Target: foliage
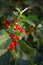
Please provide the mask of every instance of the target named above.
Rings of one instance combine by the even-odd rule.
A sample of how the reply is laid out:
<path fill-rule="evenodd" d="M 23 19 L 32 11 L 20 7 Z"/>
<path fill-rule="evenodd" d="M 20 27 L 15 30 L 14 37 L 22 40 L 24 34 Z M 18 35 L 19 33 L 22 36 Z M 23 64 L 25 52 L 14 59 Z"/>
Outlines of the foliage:
<path fill-rule="evenodd" d="M 0 5 L 1 3 L 0 8 L 0 42 L 1 40 L 0 45 L 0 49 L 8 49 L 9 53 L 10 51 L 11 59 L 9 58 L 11 61 L 11 63 L 14 62 L 13 64 L 16 65 L 22 65 L 20 64 L 25 65 L 26 65 L 27 62 L 27 65 L 43 65 L 43 2 L 42 4 L 43 0 L 39 1 L 41 0 L 22 0 L 24 1 L 20 0 L 0 0 Z M 40 59 L 41 57 L 41 61 Z"/>

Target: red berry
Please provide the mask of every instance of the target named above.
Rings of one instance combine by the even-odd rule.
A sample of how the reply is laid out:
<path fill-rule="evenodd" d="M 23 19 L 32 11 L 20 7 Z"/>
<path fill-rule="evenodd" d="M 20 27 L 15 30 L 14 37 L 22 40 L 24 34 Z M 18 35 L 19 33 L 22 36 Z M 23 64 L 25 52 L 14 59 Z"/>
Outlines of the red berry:
<path fill-rule="evenodd" d="M 18 28 L 14 28 L 14 30 L 18 31 Z"/>
<path fill-rule="evenodd" d="M 14 30 L 18 31 L 20 28 L 19 24 L 18 26 L 17 24 L 15 29 L 14 27 Z"/>
<path fill-rule="evenodd" d="M 10 50 L 10 46 L 8 46 L 7 50 Z"/>
<path fill-rule="evenodd" d="M 17 41 L 18 39 L 19 41 L 19 37 L 18 36 L 15 37 Z"/>
<path fill-rule="evenodd" d="M 16 26 L 16 27 L 20 27 L 18 23 Z"/>
<path fill-rule="evenodd" d="M 19 42 L 14 42 L 15 48 L 16 46 L 18 43 Z"/>
<path fill-rule="evenodd" d="M 15 46 L 14 45 L 9 47 L 11 48 L 9 49 L 14 50 Z"/>
<path fill-rule="evenodd" d="M 11 34 L 11 38 L 14 39 L 15 35 L 13 34 Z"/>
<path fill-rule="evenodd" d="M 9 24 L 6 24 L 5 27 L 8 28 L 9 28 Z"/>
<path fill-rule="evenodd" d="M 20 32 L 23 33 L 24 31 L 24 29 L 22 28 L 20 28 Z"/>
<path fill-rule="evenodd" d="M 6 24 L 9 24 L 10 26 L 10 21 L 6 20 Z"/>
<path fill-rule="evenodd" d="M 11 41 L 10 44 L 10 49 L 12 50 L 16 47 L 17 43 L 15 41 Z"/>
<path fill-rule="evenodd" d="M 11 46 L 14 46 L 14 42 L 12 40 L 10 43 Z"/>
<path fill-rule="evenodd" d="M 10 21 L 6 20 L 5 26 L 7 27 L 5 28 L 9 28 L 10 24 Z"/>

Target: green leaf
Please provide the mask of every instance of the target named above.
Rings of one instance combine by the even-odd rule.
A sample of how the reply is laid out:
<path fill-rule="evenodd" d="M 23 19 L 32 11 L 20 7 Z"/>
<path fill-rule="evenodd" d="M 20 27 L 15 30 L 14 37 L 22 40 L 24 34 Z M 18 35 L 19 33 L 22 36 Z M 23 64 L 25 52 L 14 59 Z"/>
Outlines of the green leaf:
<path fill-rule="evenodd" d="M 0 49 L 6 49 L 8 47 L 9 43 L 10 39 L 9 41 L 10 38 L 6 32 L 4 31 L 6 30 L 0 30 Z"/>
<path fill-rule="evenodd" d="M 21 50 L 26 53 L 31 54 L 33 55 L 35 51 L 36 50 L 32 48 L 26 44 L 23 40 L 19 40 Z"/>
<path fill-rule="evenodd" d="M 20 36 L 20 32 L 19 31 L 15 31 L 15 35 Z"/>
<path fill-rule="evenodd" d="M 6 51 L 6 49 L 0 49 L 0 56 L 4 54 Z"/>
<path fill-rule="evenodd" d="M 35 23 L 39 22 L 39 20 L 37 16 L 33 14 L 34 15 L 30 15 L 29 14 L 28 19 L 34 20 L 32 21 L 35 21 Z"/>
<path fill-rule="evenodd" d="M 26 17 L 27 16 L 22 16 L 21 19 L 22 21 L 26 22 L 31 25 L 35 26 L 35 24 L 39 24 L 40 20 L 39 19 L 36 15 L 32 14 L 30 15 Z"/>
<path fill-rule="evenodd" d="M 27 16 L 22 16 L 21 19 L 22 21 L 30 25 L 35 26 L 35 24 L 32 20 L 27 17 L 29 16 L 25 17 Z"/>
<path fill-rule="evenodd" d="M 23 21 L 28 21 L 28 18 L 26 16 L 22 16 L 21 19 Z"/>
<path fill-rule="evenodd" d="M 27 31 L 29 27 L 29 24 L 27 22 L 23 22 L 23 27 L 25 27 L 25 31 Z"/>

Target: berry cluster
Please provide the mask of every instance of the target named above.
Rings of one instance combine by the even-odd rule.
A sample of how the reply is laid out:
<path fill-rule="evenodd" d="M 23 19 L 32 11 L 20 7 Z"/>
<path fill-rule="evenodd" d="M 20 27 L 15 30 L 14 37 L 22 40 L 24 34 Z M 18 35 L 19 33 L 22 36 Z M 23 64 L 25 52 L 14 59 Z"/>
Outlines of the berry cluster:
<path fill-rule="evenodd" d="M 19 40 L 19 37 L 14 34 L 11 34 L 11 39 L 14 40 Z"/>
<path fill-rule="evenodd" d="M 15 34 L 11 34 L 10 37 L 11 35 L 11 40 L 10 44 L 7 49 L 10 50 L 14 50 L 16 47 L 18 43 L 19 38 L 20 37 Z M 16 24 L 16 27 L 14 28 L 15 32 L 17 31 L 21 31 L 19 32 L 22 33 L 24 32 L 24 30 L 22 27 L 21 28 L 19 24 Z"/>
<path fill-rule="evenodd" d="M 10 44 L 7 49 L 10 50 L 14 50 L 14 49 L 18 43 L 16 42 L 17 41 L 11 40 Z"/>
<path fill-rule="evenodd" d="M 16 46 L 18 43 L 19 37 L 13 34 L 11 34 L 11 40 L 10 44 L 7 49 L 9 50 L 13 50 Z"/>
<path fill-rule="evenodd" d="M 6 25 L 4 26 L 7 28 L 9 28 L 10 24 L 10 21 L 9 21 L 5 19 L 6 20 L 4 20 L 1 22 Z"/>
<path fill-rule="evenodd" d="M 20 27 L 21 26 L 17 24 L 15 28 L 14 29 L 14 30 L 19 31 L 21 32 L 19 33 L 23 33 L 24 31 L 24 29 Z"/>
<path fill-rule="evenodd" d="M 13 20 L 8 21 L 10 20 L 5 19 L 1 22 L 6 25 L 5 26 L 6 29 L 10 27 L 11 24 L 15 22 L 13 18 L 11 19 Z"/>
<path fill-rule="evenodd" d="M 19 23 L 15 23 L 14 17 L 11 21 L 6 20 L 6 19 L 1 22 L 4 24 L 5 24 L 5 28 L 8 29 L 10 26 L 11 28 L 11 24 L 12 26 L 15 25 L 15 27 L 13 27 L 13 30 L 16 32 L 20 31 L 18 32 L 23 33 L 24 31 L 24 30 L 20 25 Z M 7 49 L 10 50 L 14 50 L 14 49 L 17 45 L 18 44 L 19 36 L 18 36 L 14 33 L 15 34 L 10 33 L 11 40 L 9 45 Z M 8 32 L 8 31 L 7 30 L 7 32 Z"/>

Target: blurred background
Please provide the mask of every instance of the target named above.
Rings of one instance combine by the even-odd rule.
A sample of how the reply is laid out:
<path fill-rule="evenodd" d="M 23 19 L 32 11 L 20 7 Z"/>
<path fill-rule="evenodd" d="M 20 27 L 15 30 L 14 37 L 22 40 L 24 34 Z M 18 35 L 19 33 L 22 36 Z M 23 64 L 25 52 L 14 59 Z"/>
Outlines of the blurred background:
<path fill-rule="evenodd" d="M 2 64 L 7 65 L 43 65 L 43 0 L 0 0 L 0 65 L 4 65 Z M 23 21 L 24 23 L 26 33 L 27 31 L 28 33 L 28 26 L 31 27 L 35 27 L 35 31 L 33 32 L 32 30 L 31 34 L 27 35 L 25 35 L 29 37 L 25 40 L 24 36 L 21 41 L 18 42 L 22 44 L 20 44 L 20 48 L 22 48 L 22 49 L 17 51 L 19 51 L 19 56 L 17 60 L 19 63 L 15 64 L 14 58 L 11 62 L 10 56 L 10 52 L 8 51 L 6 51 L 7 46 L 9 45 L 10 39 L 9 35 L 8 34 L 5 30 L 4 28 L 5 28 L 3 24 L 2 23 L 3 20 L 5 19 L 9 20 L 9 21 L 13 18 L 18 21 L 18 19 L 17 18 L 20 13 L 19 11 L 18 13 L 18 8 L 21 12 L 22 11 L 26 8 L 30 8 L 23 13 L 23 18 L 22 16 L 21 21 Z M 7 29 L 11 32 L 13 31 L 11 29 Z M 24 21 L 26 21 L 25 23 Z M 24 49 L 23 47 L 24 45 Z M 18 46 L 19 48 L 19 45 Z"/>

